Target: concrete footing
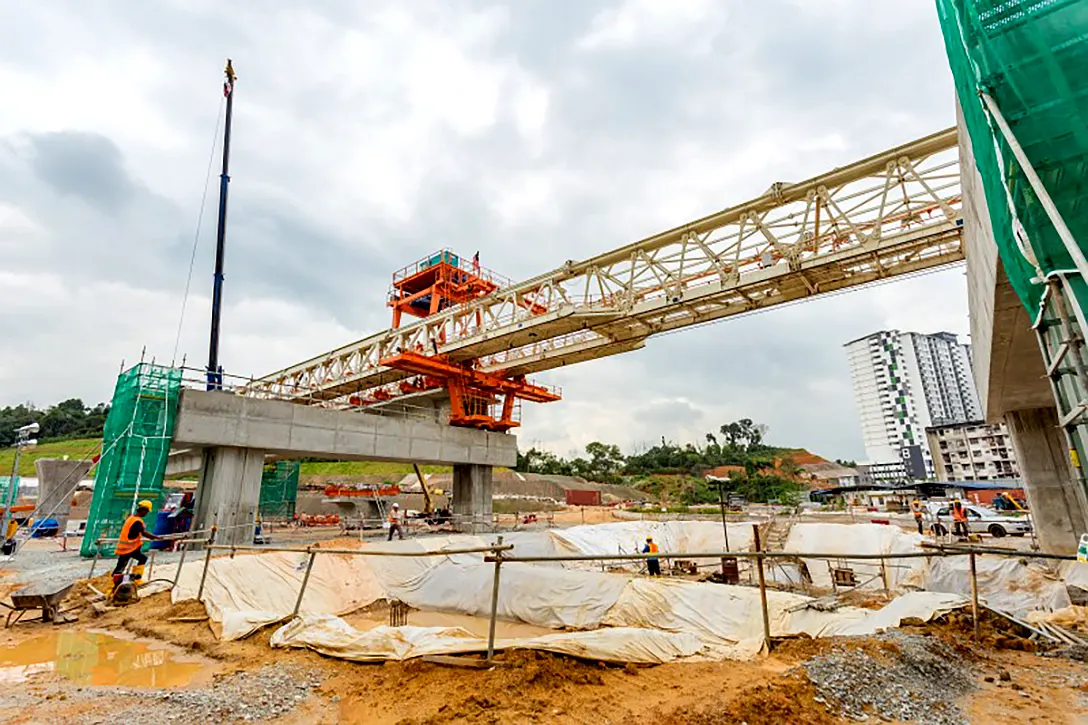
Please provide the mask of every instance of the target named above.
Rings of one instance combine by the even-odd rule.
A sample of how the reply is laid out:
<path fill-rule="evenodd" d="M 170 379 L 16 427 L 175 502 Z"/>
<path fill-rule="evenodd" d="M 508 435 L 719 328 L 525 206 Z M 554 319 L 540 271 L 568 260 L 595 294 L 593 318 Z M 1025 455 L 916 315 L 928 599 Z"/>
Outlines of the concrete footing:
<path fill-rule="evenodd" d="M 1075 553 L 1080 535 L 1088 529 L 1088 511 L 1076 493 L 1065 437 L 1059 427 L 1056 408 L 1048 407 L 1007 412 L 1004 417 L 1012 438 L 1040 547 L 1049 553 Z"/>
<path fill-rule="evenodd" d="M 483 527 L 491 524 L 493 509 L 492 501 L 493 491 L 493 468 L 487 465 L 467 464 L 455 464 L 453 470 L 452 512 L 459 527 L 467 533 L 475 533 Z"/>
<path fill-rule="evenodd" d="M 39 488 L 38 517 L 50 517 L 57 520 L 61 534 L 65 531 L 69 517 L 72 497 L 76 486 L 88 473 L 93 464 L 89 461 L 77 461 L 58 459 L 38 459 L 35 464 Z"/>
<path fill-rule="evenodd" d="M 264 452 L 250 448 L 216 447 L 206 449 L 196 500 L 194 529 L 207 529 L 214 525 L 219 526 L 215 543 L 224 544 L 249 545 L 253 543 L 254 525 L 257 515 L 264 462 Z"/>

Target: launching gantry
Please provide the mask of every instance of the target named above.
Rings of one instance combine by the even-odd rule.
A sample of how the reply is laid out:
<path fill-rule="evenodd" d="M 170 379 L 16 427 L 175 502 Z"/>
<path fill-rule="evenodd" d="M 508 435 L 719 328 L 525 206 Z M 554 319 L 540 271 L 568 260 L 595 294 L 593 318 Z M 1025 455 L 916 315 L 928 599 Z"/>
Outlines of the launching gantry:
<path fill-rule="evenodd" d="M 950 128 L 798 183 L 776 183 L 757 198 L 584 261 L 569 261 L 557 269 L 514 285 L 445 249 L 395 274 L 389 303 L 393 310 L 393 328 L 254 381 L 242 394 L 339 407 L 364 407 L 425 391 L 449 391 L 452 424 L 496 430 L 513 428 L 515 401 L 559 401 L 559 392 L 527 381 L 529 374 L 641 348 L 654 335 L 947 265 L 963 260 L 960 176 L 956 129 Z M 405 315 L 420 319 L 403 325 Z"/>

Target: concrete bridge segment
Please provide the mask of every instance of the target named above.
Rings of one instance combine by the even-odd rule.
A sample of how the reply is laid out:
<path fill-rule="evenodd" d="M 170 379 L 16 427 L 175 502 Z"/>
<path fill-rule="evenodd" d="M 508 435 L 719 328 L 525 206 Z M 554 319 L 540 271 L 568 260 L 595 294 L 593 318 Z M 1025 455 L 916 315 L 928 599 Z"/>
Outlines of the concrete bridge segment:
<path fill-rule="evenodd" d="M 456 427 L 431 419 L 316 408 L 287 402 L 243 397 L 228 393 L 184 389 L 180 400 L 169 472 L 189 471 L 200 455 L 201 475 L 196 504 L 195 528 L 205 528 L 217 523 L 222 533 L 216 539 L 222 543 L 246 543 L 252 541 L 252 527 L 259 501 L 261 476 L 266 455 L 454 465 L 454 513 L 490 521 L 493 466 L 516 466 L 517 444 L 513 435 Z"/>

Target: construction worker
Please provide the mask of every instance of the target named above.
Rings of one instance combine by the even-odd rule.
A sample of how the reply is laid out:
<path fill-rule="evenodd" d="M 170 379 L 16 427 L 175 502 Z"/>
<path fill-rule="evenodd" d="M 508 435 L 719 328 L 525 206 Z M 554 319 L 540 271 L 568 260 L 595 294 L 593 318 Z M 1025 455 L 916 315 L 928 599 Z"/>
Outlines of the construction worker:
<path fill-rule="evenodd" d="M 920 535 L 924 535 L 923 520 L 924 510 L 921 501 L 917 499 L 913 499 L 910 505 L 911 511 L 917 526 L 917 530 Z"/>
<path fill-rule="evenodd" d="M 646 558 L 648 572 L 650 576 L 661 576 L 660 561 L 656 558 Z M 656 554 L 659 550 L 658 545 L 653 541 L 652 537 L 647 537 L 645 545 L 642 550 L 642 553 L 649 553 Z"/>
<path fill-rule="evenodd" d="M 150 513 L 153 504 L 148 500 L 142 500 L 137 504 L 137 508 L 135 513 L 127 517 L 122 527 L 115 549 L 115 553 L 118 557 L 112 577 L 115 588 L 122 582 L 125 569 L 130 560 L 135 561 L 131 574 L 132 582 L 137 583 L 142 577 L 148 556 L 141 551 L 144 536 L 150 540 L 157 540 L 161 538 L 148 532 L 143 518 Z"/>
<path fill-rule="evenodd" d="M 967 509 L 960 500 L 956 499 L 953 503 L 951 511 L 953 519 L 953 533 L 961 540 L 966 540 L 968 536 L 967 513 Z"/>
<path fill-rule="evenodd" d="M 401 511 L 398 503 L 393 503 L 390 510 L 388 517 L 389 528 L 388 541 L 392 540 L 394 532 L 396 532 L 400 541 L 404 539 L 402 528 L 403 515 Z"/>

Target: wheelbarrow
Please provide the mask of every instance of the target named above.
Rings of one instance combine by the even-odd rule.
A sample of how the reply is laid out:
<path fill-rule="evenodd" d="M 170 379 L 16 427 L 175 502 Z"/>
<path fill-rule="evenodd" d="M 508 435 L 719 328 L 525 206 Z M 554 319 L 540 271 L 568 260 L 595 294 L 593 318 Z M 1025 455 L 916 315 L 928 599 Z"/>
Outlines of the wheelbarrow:
<path fill-rule="evenodd" d="M 1 602 L 0 605 L 10 610 L 5 625 L 5 629 L 18 622 L 28 610 L 41 610 L 41 622 L 64 621 L 58 617 L 60 605 L 74 585 L 74 582 L 64 584 L 53 582 L 46 582 L 25 587 L 16 591 L 11 594 L 11 605 Z"/>

